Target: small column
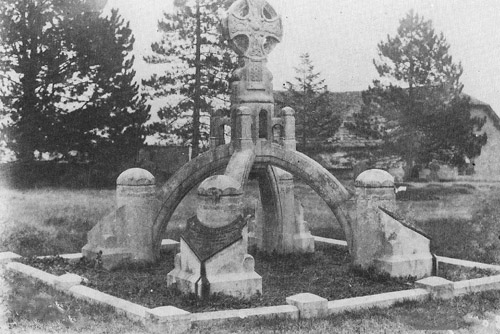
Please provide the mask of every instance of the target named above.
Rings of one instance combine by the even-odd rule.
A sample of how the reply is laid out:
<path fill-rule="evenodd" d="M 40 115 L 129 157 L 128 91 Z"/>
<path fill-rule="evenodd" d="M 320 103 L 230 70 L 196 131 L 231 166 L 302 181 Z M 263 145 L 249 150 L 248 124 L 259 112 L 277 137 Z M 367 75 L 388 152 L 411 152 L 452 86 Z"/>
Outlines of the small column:
<path fill-rule="evenodd" d="M 375 169 L 365 171 L 358 176 L 355 182 L 356 192 L 355 218 L 352 222 L 352 251 L 353 263 L 364 268 L 374 267 L 382 272 L 388 273 L 392 277 L 406 277 L 410 276 L 420 278 L 431 275 L 433 263 L 433 258 L 430 252 L 430 238 L 407 223 L 396 215 L 396 203 L 393 176 L 382 170 Z"/>
<path fill-rule="evenodd" d="M 283 132 L 284 130 L 283 139 L 283 145 L 285 149 L 292 150 L 296 150 L 295 126 L 295 113 L 293 109 L 289 107 L 284 107 L 281 112 L 281 116 L 283 120 Z"/>
<path fill-rule="evenodd" d="M 211 117 L 210 124 L 210 132 L 209 145 L 210 149 L 215 149 L 218 145 L 218 139 L 219 137 L 218 133 L 219 129 L 219 116 L 214 115 Z"/>
<path fill-rule="evenodd" d="M 240 150 L 253 149 L 254 145 L 252 137 L 252 111 L 247 107 L 239 107 L 236 112 L 236 130 L 235 132 L 237 136 L 235 142 L 235 147 Z"/>
<path fill-rule="evenodd" d="M 314 240 L 304 219 L 303 214 L 303 208 L 300 202 L 295 200 L 294 191 L 294 180 L 291 174 L 276 167 L 268 166 L 265 173 L 259 175 L 260 200 L 259 207 L 256 211 L 255 225 L 252 234 L 252 241 L 257 247 L 266 252 L 291 253 L 310 253 L 314 252 Z"/>
<path fill-rule="evenodd" d="M 367 267 L 373 263 L 374 259 L 380 255 L 381 249 L 379 218 L 379 206 L 393 212 L 396 207 L 396 201 L 394 185 L 394 179 L 390 174 L 382 170 L 375 169 L 365 171 L 358 176 L 355 182 L 355 190 L 356 198 L 355 203 L 356 219 L 352 222 L 353 240 L 353 246 L 352 255 L 355 264 Z"/>
<path fill-rule="evenodd" d="M 118 267 L 123 261 L 144 262 L 154 262 L 160 245 L 156 245 L 153 234 L 153 226 L 159 206 L 159 202 L 156 195 L 155 177 L 149 172 L 139 168 L 132 168 L 124 172 L 118 177 L 116 195 L 117 210 L 100 221 L 88 234 L 88 243 L 82 249 L 83 255 L 92 259 L 100 257 L 104 268 L 111 269 Z"/>

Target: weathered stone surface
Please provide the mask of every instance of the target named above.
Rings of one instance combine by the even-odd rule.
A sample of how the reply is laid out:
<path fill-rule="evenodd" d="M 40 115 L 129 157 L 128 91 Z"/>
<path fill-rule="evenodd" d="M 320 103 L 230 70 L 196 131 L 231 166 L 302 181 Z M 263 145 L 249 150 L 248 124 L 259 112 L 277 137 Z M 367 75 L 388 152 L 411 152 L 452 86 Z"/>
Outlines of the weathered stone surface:
<path fill-rule="evenodd" d="M 438 299 L 450 299 L 454 297 L 454 286 L 453 282 L 440 277 L 435 276 L 431 276 L 417 281 L 415 282 L 416 286 L 425 289 L 430 292 L 432 297 Z"/>
<path fill-rule="evenodd" d="M 348 311 L 364 310 L 376 307 L 382 308 L 391 306 L 398 302 L 409 301 L 424 301 L 429 297 L 429 292 L 424 289 L 411 289 L 413 290 L 408 290 L 392 292 L 374 295 L 350 298 L 346 299 L 330 301 L 328 303 L 328 310 L 329 314 L 336 314 Z"/>
<path fill-rule="evenodd" d="M 146 311 L 146 319 L 145 324 L 149 331 L 156 333 L 179 333 L 187 331 L 191 328 L 191 321 L 192 315 L 191 313 L 172 306 L 165 306 L 149 310 Z"/>
<path fill-rule="evenodd" d="M 230 320 L 253 319 L 290 319 L 297 320 L 299 312 L 296 307 L 289 305 L 282 305 L 278 306 L 234 310 L 229 310 L 210 312 L 206 312 L 193 314 L 192 321 L 194 325 L 213 325 L 225 321 Z"/>
<path fill-rule="evenodd" d="M 360 174 L 356 182 L 355 217 L 351 223 L 353 240 L 352 247 L 353 263 L 365 268 L 374 266 L 383 272 L 386 272 L 395 277 L 402 276 L 412 276 L 420 278 L 431 275 L 433 262 L 430 250 L 430 238 L 406 224 L 392 213 L 396 206 L 393 178 L 389 173 L 379 170 L 368 170 Z"/>
<path fill-rule="evenodd" d="M 213 197 L 229 196 L 240 195 L 242 194 L 241 185 L 237 181 L 230 177 L 225 175 L 215 175 L 208 178 L 202 182 L 198 188 L 198 195 L 202 196 Z"/>
<path fill-rule="evenodd" d="M 169 251 L 176 250 L 174 251 L 179 251 L 180 246 L 180 242 L 174 240 L 168 239 L 163 239 L 161 243 L 161 249 L 164 250 Z"/>
<path fill-rule="evenodd" d="M 303 208 L 300 201 L 295 201 L 293 175 L 275 167 L 267 166 L 265 173 L 261 173 L 259 177 L 260 199 L 260 205 L 256 212 L 256 225 L 252 233 L 254 239 L 254 243 L 260 249 L 266 252 L 290 253 L 297 252 L 301 253 L 308 252 L 314 252 L 314 240 L 304 219 L 303 212 Z"/>
<path fill-rule="evenodd" d="M 128 318 L 132 320 L 137 321 L 144 322 L 146 317 L 147 308 L 119 298 L 110 295 L 82 285 L 77 285 L 69 288 L 69 293 L 76 298 L 81 299 L 87 301 L 91 303 L 101 303 L 106 304 L 110 306 L 119 314 L 124 314 Z"/>
<path fill-rule="evenodd" d="M 248 298 L 258 293 L 262 293 L 262 278 L 254 272 L 254 261 L 252 257 L 246 253 L 246 236 L 202 262 L 181 238 L 181 252 L 177 255 L 175 263 L 175 269 L 170 272 L 167 276 L 167 285 L 173 286 L 186 293 L 194 293 L 200 296 L 204 294 L 222 293 L 228 295 L 240 298 Z"/>
<path fill-rule="evenodd" d="M 287 297 L 286 300 L 287 304 L 295 306 L 299 309 L 299 317 L 303 319 L 308 319 L 313 318 L 324 317 L 328 315 L 328 300 L 326 299 L 310 293 L 302 293 L 293 296 Z"/>
<path fill-rule="evenodd" d="M 355 182 L 355 187 L 372 188 L 390 188 L 394 187 L 394 177 L 389 173 L 383 170 L 377 169 L 371 169 L 365 171 L 358 175 Z"/>
<path fill-rule="evenodd" d="M 104 268 L 113 269 L 126 260 L 136 262 L 154 262 L 159 251 L 159 246 L 154 234 L 154 225 L 160 204 L 156 192 L 155 179 L 148 171 L 136 168 L 122 172 L 117 181 L 117 189 L 116 200 L 118 209 L 101 220 L 88 234 L 88 242 L 82 250 L 83 255 L 92 259 L 100 259 Z"/>
<path fill-rule="evenodd" d="M 0 255 L 0 263 L 7 263 L 19 258 L 21 258 L 21 256 L 12 252 L 1 252 Z"/>
<path fill-rule="evenodd" d="M 194 217 L 188 220 L 188 225 L 185 232 L 182 235 L 182 237 L 199 259 L 203 262 L 242 238 L 242 233 L 243 229 L 246 225 L 246 221 L 240 215 L 234 222 L 224 226 L 216 228 L 208 227 L 201 223 L 197 217 Z"/>
<path fill-rule="evenodd" d="M 72 287 L 76 285 L 79 285 L 85 281 L 86 280 L 82 277 L 78 275 L 74 274 L 68 274 L 70 273 L 59 276 L 55 281 L 54 284 L 57 289 L 64 290 L 68 290 Z"/>
<path fill-rule="evenodd" d="M 116 182 L 117 186 L 146 186 L 155 185 L 155 179 L 153 175 L 148 171 L 144 169 L 138 168 L 133 168 L 125 171 L 119 175 Z"/>
<path fill-rule="evenodd" d="M 454 295 L 459 296 L 465 294 L 484 291 L 495 290 L 500 290 L 500 275 L 496 275 L 494 276 L 484 277 L 480 278 L 462 281 L 456 282 L 454 284 Z"/>

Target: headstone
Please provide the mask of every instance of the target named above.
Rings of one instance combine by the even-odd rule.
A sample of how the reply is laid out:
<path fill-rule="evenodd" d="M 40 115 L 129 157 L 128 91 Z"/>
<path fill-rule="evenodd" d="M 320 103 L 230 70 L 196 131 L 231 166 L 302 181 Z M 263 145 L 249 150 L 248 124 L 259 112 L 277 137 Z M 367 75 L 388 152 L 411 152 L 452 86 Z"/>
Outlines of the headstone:
<path fill-rule="evenodd" d="M 167 285 L 174 286 L 186 293 L 194 293 L 201 297 L 216 293 L 222 293 L 240 298 L 248 298 L 262 291 L 262 279 L 254 270 L 254 260 L 252 256 L 247 254 L 248 239 L 247 234 L 247 222 L 241 214 L 242 210 L 242 192 L 239 184 L 228 176 L 218 175 L 204 181 L 198 188 L 198 197 L 199 203 L 196 216 L 190 219 L 186 230 L 181 237 L 180 253 L 176 255 L 175 268 L 167 276 Z"/>

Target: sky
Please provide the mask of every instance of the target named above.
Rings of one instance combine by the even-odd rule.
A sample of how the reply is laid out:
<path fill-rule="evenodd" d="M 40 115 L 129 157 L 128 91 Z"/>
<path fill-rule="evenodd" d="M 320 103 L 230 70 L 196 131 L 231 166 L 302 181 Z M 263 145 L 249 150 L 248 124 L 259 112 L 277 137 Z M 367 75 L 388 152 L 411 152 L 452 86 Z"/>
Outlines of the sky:
<path fill-rule="evenodd" d="M 500 34 L 498 30 L 500 19 L 500 1 L 496 0 L 267 0 L 283 18 L 284 34 L 283 40 L 274 50 L 269 57 L 268 67 L 274 75 L 274 88 L 279 89 L 288 81 L 293 81 L 294 69 L 299 63 L 299 55 L 308 52 L 316 69 L 326 81 L 330 91 L 336 92 L 365 90 L 378 76 L 373 64 L 373 59 L 377 57 L 377 43 L 387 39 L 387 35 L 394 36 L 400 20 L 412 9 L 425 18 L 432 20 L 435 30 L 443 33 L 450 46 L 450 52 L 455 62 L 461 62 L 464 70 L 461 80 L 464 85 L 464 92 L 492 106 L 495 111 L 500 115 Z M 159 38 L 156 25 L 163 12 L 172 10 L 173 0 L 109 0 L 105 10 L 118 7 L 123 17 L 130 21 L 135 37 L 136 68 L 139 79 L 147 77 L 157 69 L 142 62 L 141 57 L 149 52 L 151 43 Z"/>

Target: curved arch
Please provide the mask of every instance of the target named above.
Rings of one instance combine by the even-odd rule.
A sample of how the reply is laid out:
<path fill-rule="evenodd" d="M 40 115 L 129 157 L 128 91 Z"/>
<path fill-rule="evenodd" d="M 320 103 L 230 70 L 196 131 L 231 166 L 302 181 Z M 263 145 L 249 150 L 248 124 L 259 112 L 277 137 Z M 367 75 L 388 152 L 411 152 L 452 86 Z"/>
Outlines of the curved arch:
<path fill-rule="evenodd" d="M 264 165 L 272 165 L 280 168 L 300 178 L 305 182 L 326 202 L 341 225 L 344 231 L 350 249 L 352 238 L 351 226 L 340 206 L 341 203 L 350 197 L 349 193 L 336 178 L 317 162 L 302 153 L 295 151 L 286 150 L 275 144 L 264 146 L 255 159 L 254 166 Z M 161 195 L 162 205 L 157 215 L 154 228 L 154 237 L 159 250 L 161 238 L 174 211 L 183 198 L 198 184 L 208 177 L 227 166 L 234 151 L 231 144 L 220 146 L 197 157 L 185 165 L 164 184 Z"/>
<path fill-rule="evenodd" d="M 352 248 L 352 230 L 351 225 L 341 207 L 340 204 L 351 196 L 344 187 L 334 176 L 318 163 L 304 154 L 296 151 L 286 150 L 277 144 L 272 144 L 262 148 L 261 152 L 257 156 L 255 160 L 255 165 L 269 164 L 280 168 L 300 178 L 305 182 L 322 198 L 332 211 L 344 231 L 350 251 Z"/>
<path fill-rule="evenodd" d="M 153 237 L 158 248 L 155 252 L 158 257 L 161 243 L 161 238 L 174 211 L 185 196 L 198 184 L 213 174 L 226 167 L 233 153 L 232 145 L 228 144 L 219 146 L 200 155 L 186 164 L 169 179 L 168 179 L 162 187 L 160 196 L 161 206 L 159 211 L 156 216 L 153 231 Z"/>

